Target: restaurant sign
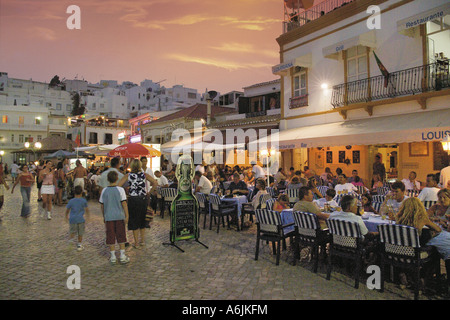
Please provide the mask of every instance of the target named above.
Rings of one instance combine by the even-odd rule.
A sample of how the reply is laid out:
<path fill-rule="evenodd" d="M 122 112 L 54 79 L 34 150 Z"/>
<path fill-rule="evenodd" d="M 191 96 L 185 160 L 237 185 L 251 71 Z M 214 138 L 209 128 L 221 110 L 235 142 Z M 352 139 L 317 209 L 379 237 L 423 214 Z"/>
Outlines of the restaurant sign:
<path fill-rule="evenodd" d="M 428 141 L 439 140 L 444 139 L 446 135 L 450 135 L 450 130 L 446 130 L 444 131 L 434 131 L 422 132 L 422 140 L 424 141 Z"/>

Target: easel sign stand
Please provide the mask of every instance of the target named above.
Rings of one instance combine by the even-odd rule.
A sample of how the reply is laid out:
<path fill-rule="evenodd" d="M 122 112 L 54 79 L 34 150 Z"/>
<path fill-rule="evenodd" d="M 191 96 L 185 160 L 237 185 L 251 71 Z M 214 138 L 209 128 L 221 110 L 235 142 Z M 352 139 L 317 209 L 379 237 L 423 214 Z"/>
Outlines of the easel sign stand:
<path fill-rule="evenodd" d="M 199 215 L 199 205 L 197 200 L 192 191 L 192 180 L 194 176 L 194 164 L 191 156 L 187 155 L 183 155 L 178 160 L 175 174 L 178 181 L 178 194 L 172 202 L 170 209 L 170 243 L 163 243 L 163 245 L 168 245 L 173 246 L 183 252 L 185 251 L 175 244 L 176 242 L 182 240 L 189 240 L 193 239 L 208 249 L 206 245 L 199 241 L 199 234 L 200 232 L 198 227 Z"/>

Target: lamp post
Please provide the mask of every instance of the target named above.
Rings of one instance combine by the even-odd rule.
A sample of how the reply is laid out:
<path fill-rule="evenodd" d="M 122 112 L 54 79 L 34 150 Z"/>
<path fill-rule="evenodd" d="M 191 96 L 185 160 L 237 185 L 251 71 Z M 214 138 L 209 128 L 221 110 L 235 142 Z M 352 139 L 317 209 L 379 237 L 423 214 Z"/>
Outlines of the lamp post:
<path fill-rule="evenodd" d="M 2 159 L 5 152 L 2 150 L 0 150 L 0 163 L 4 162 L 3 161 L 3 159 Z"/>
<path fill-rule="evenodd" d="M 29 149 L 33 151 L 34 157 L 34 161 L 36 161 L 36 150 L 38 150 L 42 148 L 42 145 L 39 141 L 33 144 L 35 145 L 31 146 L 29 142 L 25 142 L 24 146 L 25 146 L 26 149 Z"/>

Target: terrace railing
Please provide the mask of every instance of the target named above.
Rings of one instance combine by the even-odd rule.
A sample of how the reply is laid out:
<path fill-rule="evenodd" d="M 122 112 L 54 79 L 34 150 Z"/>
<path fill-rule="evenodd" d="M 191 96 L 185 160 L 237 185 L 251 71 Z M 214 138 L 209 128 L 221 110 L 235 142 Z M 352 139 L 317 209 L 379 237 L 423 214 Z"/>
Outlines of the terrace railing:
<path fill-rule="evenodd" d="M 411 95 L 431 91 L 436 91 L 450 87 L 449 68 L 449 59 L 444 59 L 434 63 L 393 72 L 386 78 L 382 75 L 341 84 L 334 86 L 332 92 L 331 103 L 334 108 L 342 107 L 347 105 L 391 98 L 400 96 Z"/>

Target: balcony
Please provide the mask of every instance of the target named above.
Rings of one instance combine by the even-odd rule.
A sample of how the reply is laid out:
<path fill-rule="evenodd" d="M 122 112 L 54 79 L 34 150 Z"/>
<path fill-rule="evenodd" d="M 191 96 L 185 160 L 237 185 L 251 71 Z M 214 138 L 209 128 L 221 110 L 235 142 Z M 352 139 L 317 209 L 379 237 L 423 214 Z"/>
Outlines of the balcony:
<path fill-rule="evenodd" d="M 387 79 L 382 75 L 341 84 L 337 85 L 333 87 L 331 102 L 332 106 L 336 108 L 358 103 L 365 103 L 380 100 L 387 99 L 439 90 L 450 87 L 449 68 L 449 59 L 444 59 L 434 63 L 398 71 L 389 74 Z"/>
<path fill-rule="evenodd" d="M 285 18 L 283 24 L 283 34 L 300 27 L 329 13 L 342 7 L 356 0 L 329 0 L 320 3 L 308 9 L 301 12 L 298 11 L 299 9 L 296 1 L 293 1 L 294 5 L 290 14 L 285 6 Z"/>
<path fill-rule="evenodd" d="M 308 106 L 308 94 L 306 94 L 301 96 L 290 98 L 289 107 L 291 109 Z"/>

